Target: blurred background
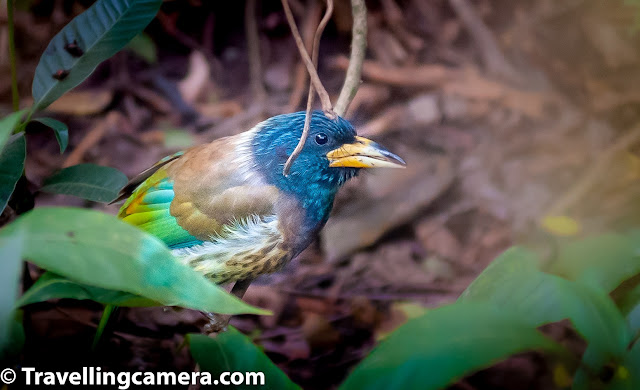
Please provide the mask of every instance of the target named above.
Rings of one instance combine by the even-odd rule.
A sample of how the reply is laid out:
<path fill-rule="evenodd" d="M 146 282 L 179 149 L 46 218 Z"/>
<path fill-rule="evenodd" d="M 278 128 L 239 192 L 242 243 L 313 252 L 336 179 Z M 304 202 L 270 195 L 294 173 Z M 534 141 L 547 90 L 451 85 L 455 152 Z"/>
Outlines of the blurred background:
<path fill-rule="evenodd" d="M 250 336 L 302 388 L 334 388 L 380 339 L 409 319 L 435 306 L 454 301 L 479 272 L 507 247 L 521 243 L 551 255 L 559 242 L 598 233 L 619 231 L 640 225 L 640 2 L 613 0 L 368 0 L 368 49 L 360 88 L 346 115 L 361 134 L 382 143 L 407 161 L 408 169 L 366 173 L 346 185 L 337 198 L 333 215 L 317 241 L 279 274 L 262 277 L 250 287 L 244 300 L 273 311 L 273 316 L 236 316 L 231 324 Z M 267 117 L 304 109 L 308 82 L 279 0 L 229 1 L 167 0 L 150 26 L 119 54 L 102 64 L 86 82 L 51 105 L 48 114 L 70 125 L 70 150 L 62 156 L 50 131 L 33 122 L 28 127 L 27 179 L 19 183 L 22 208 L 49 205 L 87 206 L 115 214 L 119 206 L 105 206 L 68 197 L 34 192 L 45 178 L 61 168 L 84 162 L 116 167 L 131 177 L 177 150 L 247 130 Z M 206 321 L 199 312 L 158 308 L 121 309 L 98 364 L 113 370 L 188 371 L 194 367 L 188 352 L 180 348 L 185 332 L 198 332 Z M 87 365 L 87 351 L 103 306 L 90 301 L 68 301 L 30 305 L 25 311 L 25 362 L 53 368 L 60 364 L 58 351 L 63 350 L 68 359 Z M 20 96 L 27 107 L 35 67 L 50 38 L 93 2 L 89 0 L 17 0 L 15 17 Z M 319 76 L 335 102 L 343 81 L 351 37 L 351 9 L 348 0 L 336 0 L 334 13 L 320 44 Z M 509 359 L 452 387 L 462 389 L 543 389 L 549 384 L 543 361 L 534 353 Z M 0 117 L 11 111 L 6 0 L 0 0 Z M 325 8 L 320 0 L 288 0 L 307 43 Z"/>

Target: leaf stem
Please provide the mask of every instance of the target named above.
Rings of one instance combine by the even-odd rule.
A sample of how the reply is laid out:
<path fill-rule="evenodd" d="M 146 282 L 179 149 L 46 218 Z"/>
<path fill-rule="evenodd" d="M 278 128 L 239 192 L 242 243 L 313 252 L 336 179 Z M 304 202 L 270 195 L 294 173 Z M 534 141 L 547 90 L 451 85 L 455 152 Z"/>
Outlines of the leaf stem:
<path fill-rule="evenodd" d="M 19 110 L 19 96 L 17 80 L 16 50 L 15 43 L 14 7 L 14 0 L 7 0 L 8 29 L 9 51 L 10 62 L 11 82 L 12 99 L 13 111 L 15 112 Z"/>
<path fill-rule="evenodd" d="M 100 341 L 106 327 L 110 318 L 112 313 L 117 309 L 117 306 L 108 303 L 105 307 L 99 323 L 93 340 L 92 347 L 92 351 L 95 351 Z"/>

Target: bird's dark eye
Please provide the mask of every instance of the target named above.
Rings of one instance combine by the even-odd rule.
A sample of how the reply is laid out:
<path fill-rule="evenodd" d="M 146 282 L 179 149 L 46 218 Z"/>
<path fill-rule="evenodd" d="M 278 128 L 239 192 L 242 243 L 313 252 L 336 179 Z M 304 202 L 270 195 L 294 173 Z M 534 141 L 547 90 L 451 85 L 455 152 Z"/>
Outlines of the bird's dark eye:
<path fill-rule="evenodd" d="M 324 133 L 317 133 L 315 137 L 315 142 L 319 145 L 323 145 L 327 143 L 328 141 L 328 136 Z"/>

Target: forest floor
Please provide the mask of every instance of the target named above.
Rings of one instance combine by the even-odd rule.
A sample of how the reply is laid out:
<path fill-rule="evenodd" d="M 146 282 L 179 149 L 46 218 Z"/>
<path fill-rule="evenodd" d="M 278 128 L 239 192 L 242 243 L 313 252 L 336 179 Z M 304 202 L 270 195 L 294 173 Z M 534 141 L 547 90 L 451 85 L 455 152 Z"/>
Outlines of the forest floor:
<path fill-rule="evenodd" d="M 306 389 L 335 388 L 355 364 L 383 337 L 413 316 L 456 299 L 469 284 L 501 251 L 514 244 L 528 245 L 549 253 L 559 238 L 543 217 L 568 214 L 579 223 L 580 235 L 625 228 L 640 219 L 640 157 L 632 147 L 640 137 L 640 34 L 633 29 L 638 10 L 621 1 L 476 0 L 471 14 L 462 0 L 382 0 L 369 3 L 369 46 L 361 87 L 347 114 L 360 135 L 375 139 L 408 161 L 408 169 L 367 173 L 349 182 L 339 194 L 332 217 L 317 241 L 280 273 L 261 278 L 246 292 L 245 301 L 272 311 L 272 316 L 236 316 L 230 323 L 251 337 L 292 379 Z M 48 113 L 70 125 L 70 151 L 62 156 L 46 128 L 28 127 L 27 188 L 37 188 L 43 179 L 60 168 L 83 162 L 117 167 L 131 177 L 176 150 L 246 130 L 269 116 L 303 109 L 307 81 L 278 0 L 259 2 L 257 16 L 259 52 L 247 51 L 244 2 L 167 1 L 146 32 L 156 44 L 123 51 L 99 67 L 88 81 L 52 105 Z M 183 345 L 183 334 L 200 331 L 206 320 L 200 312 L 159 308 L 120 309 L 98 356 L 87 355 L 102 307 L 89 301 L 68 301 L 32 305 L 25 310 L 25 362 L 51 368 L 61 365 L 60 355 L 83 365 L 92 360 L 111 370 L 190 371 L 194 364 Z M 52 35 L 87 6 L 86 1 L 32 1 L 30 8 L 16 11 L 21 96 L 29 96 L 31 79 L 39 57 Z M 551 387 L 550 366 L 536 353 L 510 359 L 461 381 L 455 389 L 543 389 Z M 348 61 L 351 19 L 348 1 L 340 0 L 320 49 L 320 76 L 333 98 L 338 93 Z M 303 32 L 314 28 L 323 10 L 314 0 L 292 2 Z M 76 205 L 116 213 L 118 207 L 89 204 L 74 198 L 36 193 L 36 205 Z M 8 60 L 0 57 L 0 112 L 10 110 Z M 0 53 L 4 53 L 6 16 L 0 12 Z M 262 79 L 250 79 L 249 66 L 260 62 Z M 156 60 L 142 59 L 140 52 L 157 50 Z M 32 268 L 26 282 L 40 273 Z"/>

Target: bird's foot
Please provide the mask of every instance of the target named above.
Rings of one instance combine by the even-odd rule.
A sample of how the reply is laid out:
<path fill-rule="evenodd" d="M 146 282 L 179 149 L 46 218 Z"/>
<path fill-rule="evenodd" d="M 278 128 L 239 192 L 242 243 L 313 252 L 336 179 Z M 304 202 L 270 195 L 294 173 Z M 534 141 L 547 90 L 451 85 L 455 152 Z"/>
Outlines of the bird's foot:
<path fill-rule="evenodd" d="M 203 313 L 210 321 L 205 325 L 203 330 L 205 334 L 210 335 L 214 333 L 218 333 L 223 332 L 227 330 L 231 315 L 206 312 L 208 313 Z M 231 290 L 231 294 L 236 296 L 238 299 L 242 299 L 246 291 L 253 280 L 254 279 L 245 279 L 236 282 Z"/>
<path fill-rule="evenodd" d="M 205 325 L 203 330 L 205 334 L 209 335 L 210 334 L 223 332 L 227 331 L 229 321 L 232 316 L 214 313 L 204 313 L 209 320 L 209 322 Z"/>

